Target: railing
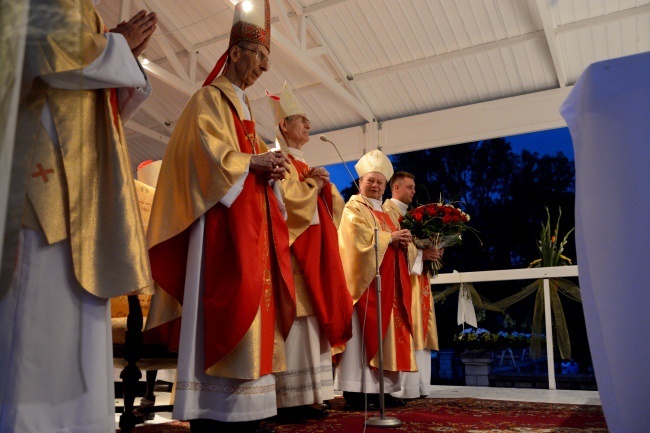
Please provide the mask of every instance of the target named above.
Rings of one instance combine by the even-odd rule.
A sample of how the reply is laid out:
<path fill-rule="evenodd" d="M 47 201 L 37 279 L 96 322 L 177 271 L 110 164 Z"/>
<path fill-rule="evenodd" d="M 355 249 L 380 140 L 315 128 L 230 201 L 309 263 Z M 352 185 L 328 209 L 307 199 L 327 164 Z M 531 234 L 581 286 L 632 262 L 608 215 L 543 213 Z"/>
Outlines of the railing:
<path fill-rule="evenodd" d="M 553 278 L 574 277 L 578 277 L 578 265 L 572 266 L 563 266 L 539 268 L 471 272 L 461 273 L 448 273 L 440 274 L 430 280 L 431 284 L 438 285 L 457 284 L 461 283 L 516 280 L 533 279 L 543 279 L 546 337 L 547 357 L 549 389 L 553 390 L 557 389 L 555 377 L 555 370 L 553 350 L 553 338 L 550 299 L 550 288 L 549 279 Z"/>

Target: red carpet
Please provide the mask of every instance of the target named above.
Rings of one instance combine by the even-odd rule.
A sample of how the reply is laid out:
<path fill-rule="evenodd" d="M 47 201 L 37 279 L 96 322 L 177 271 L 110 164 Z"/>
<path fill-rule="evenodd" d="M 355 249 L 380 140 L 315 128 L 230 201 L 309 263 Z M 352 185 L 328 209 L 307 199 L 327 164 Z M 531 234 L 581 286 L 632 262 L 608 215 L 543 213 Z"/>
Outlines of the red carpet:
<path fill-rule="evenodd" d="M 387 433 L 391 431 L 406 432 L 494 433 L 603 433 L 608 432 L 601 406 L 568 405 L 472 399 L 433 399 L 413 400 L 406 407 L 399 410 L 388 410 L 386 415 L 398 417 L 403 423 L 402 427 L 389 429 L 372 427 L 366 429 L 367 433 Z M 316 421 L 311 421 L 303 425 L 273 425 L 279 433 L 295 432 L 316 433 L 323 432 L 334 433 L 363 432 L 363 413 L 343 410 L 343 400 L 338 398 L 333 401 L 333 409 L 327 419 Z M 135 429 L 134 433 L 189 433 L 189 425 L 180 421 L 164 424 L 143 426 Z M 368 416 L 379 416 L 375 411 Z"/>

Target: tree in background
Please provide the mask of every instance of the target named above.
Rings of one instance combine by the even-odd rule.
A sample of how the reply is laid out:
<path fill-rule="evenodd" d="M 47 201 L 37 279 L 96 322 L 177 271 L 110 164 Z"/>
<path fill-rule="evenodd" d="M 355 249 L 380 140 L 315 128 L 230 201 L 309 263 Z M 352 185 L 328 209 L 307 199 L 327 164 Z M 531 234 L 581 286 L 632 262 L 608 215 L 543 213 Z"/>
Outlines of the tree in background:
<path fill-rule="evenodd" d="M 537 257 L 536 237 L 541 223 L 546 220 L 545 206 L 552 210 L 563 209 L 561 231 L 565 232 L 574 226 L 575 177 L 573 161 L 560 152 L 553 155 L 542 155 L 525 150 L 516 155 L 506 138 L 495 139 L 417 151 L 391 156 L 395 171 L 408 171 L 416 176 L 417 192 L 412 206 L 439 201 L 440 195 L 446 201 L 453 201 L 472 216 L 471 226 L 479 231 L 481 242 L 469 232 L 465 232 L 463 246 L 449 248 L 445 251 L 443 272 L 459 271 L 464 272 L 501 269 L 524 268 Z M 575 353 L 581 366 L 586 366 L 590 362 L 581 304 L 569 301 L 563 302 Z M 457 330 L 455 326 L 457 299 L 449 299 L 436 308 L 441 347 L 451 347 L 451 338 Z M 493 301 L 501 299 L 520 290 L 525 282 L 511 282 L 480 283 L 479 292 Z M 519 323 L 532 323 L 532 297 L 514 305 L 508 310 L 511 315 L 518 318 Z M 489 312 L 482 327 L 498 330 L 503 317 Z M 358 191 L 352 183 L 341 191 L 346 200 Z M 575 242 L 570 242 L 564 254 L 575 259 Z"/>

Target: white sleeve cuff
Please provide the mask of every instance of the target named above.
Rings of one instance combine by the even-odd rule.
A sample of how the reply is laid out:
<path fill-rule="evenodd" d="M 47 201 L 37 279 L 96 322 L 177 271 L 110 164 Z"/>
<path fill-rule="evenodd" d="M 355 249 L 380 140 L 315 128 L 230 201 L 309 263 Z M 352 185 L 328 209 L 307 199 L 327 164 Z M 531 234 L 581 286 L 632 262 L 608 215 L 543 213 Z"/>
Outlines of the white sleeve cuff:
<path fill-rule="evenodd" d="M 286 221 L 288 217 L 288 213 L 287 213 L 285 204 L 283 198 L 280 183 L 272 179 L 268 181 L 270 185 L 271 185 L 278 204 L 279 208 L 283 215 L 284 220 Z"/>
<path fill-rule="evenodd" d="M 243 190 L 245 180 L 249 172 L 249 165 L 247 165 L 244 172 L 231 188 L 228 191 L 224 197 L 219 201 L 223 204 L 227 207 L 230 207 Z"/>
<path fill-rule="evenodd" d="M 416 258 L 412 267 L 411 268 L 411 274 L 416 275 L 421 275 L 423 270 L 423 260 L 422 258 L 423 254 L 422 250 L 418 249 L 417 252 Z"/>
<path fill-rule="evenodd" d="M 117 89 L 118 104 L 121 117 L 123 123 L 127 122 L 137 111 L 144 102 L 151 94 L 152 88 L 150 81 L 146 73 L 143 71 L 146 81 L 145 86 L 136 88 L 130 87 L 127 88 L 121 87 Z"/>
<path fill-rule="evenodd" d="M 85 90 L 121 87 L 146 87 L 146 79 L 138 63 L 132 53 L 123 35 L 109 32 L 104 34 L 107 40 L 106 48 L 92 63 L 81 70 L 70 71 L 41 76 L 52 87 L 70 90 L 87 89 Z"/>

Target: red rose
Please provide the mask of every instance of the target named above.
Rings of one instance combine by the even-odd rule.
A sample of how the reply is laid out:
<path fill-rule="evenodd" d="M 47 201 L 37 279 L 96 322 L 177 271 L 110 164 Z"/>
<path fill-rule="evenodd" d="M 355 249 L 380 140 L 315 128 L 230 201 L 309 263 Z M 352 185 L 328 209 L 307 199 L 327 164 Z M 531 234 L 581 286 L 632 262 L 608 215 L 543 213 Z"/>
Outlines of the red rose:
<path fill-rule="evenodd" d="M 445 215 L 442 219 L 443 224 L 445 224 L 446 225 L 451 223 L 452 221 L 452 217 L 449 215 Z"/>
<path fill-rule="evenodd" d="M 422 213 L 421 213 L 417 212 L 419 213 L 414 213 L 413 218 L 414 216 L 415 221 L 420 222 L 421 222 L 423 217 Z"/>

